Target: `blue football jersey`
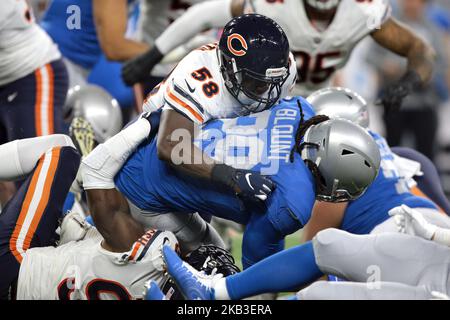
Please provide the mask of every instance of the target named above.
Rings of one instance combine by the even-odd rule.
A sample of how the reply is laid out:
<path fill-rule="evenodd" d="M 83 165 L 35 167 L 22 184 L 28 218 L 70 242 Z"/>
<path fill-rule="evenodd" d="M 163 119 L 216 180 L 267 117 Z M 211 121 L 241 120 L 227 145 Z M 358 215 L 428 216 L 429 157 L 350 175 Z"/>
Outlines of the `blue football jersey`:
<path fill-rule="evenodd" d="M 87 69 L 91 69 L 97 62 L 102 52 L 97 35 L 94 19 L 93 12 L 92 0 L 52 0 L 40 24 L 43 28 L 51 37 L 57 45 L 63 56 L 77 64 Z M 129 4 L 136 0 L 128 0 Z"/>
<path fill-rule="evenodd" d="M 220 119 L 211 121 L 205 124 L 200 133 L 196 136 L 195 143 L 208 155 L 214 159 L 237 168 L 253 170 L 269 176 L 276 183 L 276 188 L 265 203 L 265 212 L 257 211 L 261 208 L 245 207 L 232 191 L 205 180 L 198 180 L 178 172 L 157 157 L 156 139 L 143 145 L 131 156 L 115 178 L 117 188 L 139 208 L 153 212 L 199 212 L 216 216 L 246 224 L 252 213 L 265 213 L 277 229 L 286 234 L 301 228 L 309 219 L 315 199 L 315 185 L 312 175 L 298 154 L 294 154 L 294 163 L 290 162 L 290 154 L 294 144 L 296 131 L 300 120 L 300 111 L 297 100 L 301 102 L 305 121 L 314 115 L 312 108 L 304 99 L 296 98 L 282 101 L 271 109 L 260 113 L 233 119 Z"/>
<path fill-rule="evenodd" d="M 394 163 L 394 156 L 385 139 L 375 132 L 369 132 L 377 143 L 379 147 L 381 156 L 381 164 L 380 171 L 376 179 L 363 195 L 355 201 L 351 201 L 347 208 L 341 228 L 342 229 L 355 234 L 368 234 L 377 225 L 383 222 L 389 218 L 388 211 L 393 208 L 404 204 L 413 208 L 421 207 L 437 209 L 436 205 L 428 199 L 415 196 L 410 192 L 407 182 L 404 177 L 400 175 Z"/>

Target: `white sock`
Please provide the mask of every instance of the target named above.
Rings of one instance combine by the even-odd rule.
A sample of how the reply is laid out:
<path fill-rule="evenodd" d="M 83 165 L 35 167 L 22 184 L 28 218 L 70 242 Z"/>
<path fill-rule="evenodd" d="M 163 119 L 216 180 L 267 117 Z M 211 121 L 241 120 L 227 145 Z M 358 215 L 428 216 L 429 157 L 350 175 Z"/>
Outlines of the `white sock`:
<path fill-rule="evenodd" d="M 215 299 L 218 300 L 230 300 L 230 295 L 229 297 L 228 291 L 226 285 L 226 278 L 222 278 L 218 280 L 217 281 L 214 285 Z"/>

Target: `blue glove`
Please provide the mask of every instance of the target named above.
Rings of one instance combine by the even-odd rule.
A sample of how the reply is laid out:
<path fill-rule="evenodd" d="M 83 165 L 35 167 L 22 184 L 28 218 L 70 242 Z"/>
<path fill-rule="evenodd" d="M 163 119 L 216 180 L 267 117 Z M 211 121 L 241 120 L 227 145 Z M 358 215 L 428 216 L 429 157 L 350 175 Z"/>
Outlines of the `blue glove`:
<path fill-rule="evenodd" d="M 236 194 L 240 198 L 245 200 L 246 199 L 253 201 L 265 201 L 270 193 L 275 189 L 275 185 L 272 180 L 256 172 L 248 170 L 236 169 L 230 166 L 223 164 L 218 164 L 214 166 L 212 173 L 212 180 L 220 183 L 231 188 Z"/>

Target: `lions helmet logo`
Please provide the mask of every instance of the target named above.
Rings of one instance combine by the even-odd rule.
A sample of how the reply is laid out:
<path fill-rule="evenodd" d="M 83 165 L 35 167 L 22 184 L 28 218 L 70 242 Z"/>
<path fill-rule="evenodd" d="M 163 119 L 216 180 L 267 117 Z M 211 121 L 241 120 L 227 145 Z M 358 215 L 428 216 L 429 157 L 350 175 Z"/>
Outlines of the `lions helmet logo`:
<path fill-rule="evenodd" d="M 244 56 L 247 52 L 248 46 L 245 39 L 239 34 L 238 33 L 234 33 L 227 37 L 227 46 L 229 50 L 233 55 L 238 56 Z M 239 42 L 242 49 L 235 49 L 235 47 L 233 47 L 233 40 L 237 40 Z"/>

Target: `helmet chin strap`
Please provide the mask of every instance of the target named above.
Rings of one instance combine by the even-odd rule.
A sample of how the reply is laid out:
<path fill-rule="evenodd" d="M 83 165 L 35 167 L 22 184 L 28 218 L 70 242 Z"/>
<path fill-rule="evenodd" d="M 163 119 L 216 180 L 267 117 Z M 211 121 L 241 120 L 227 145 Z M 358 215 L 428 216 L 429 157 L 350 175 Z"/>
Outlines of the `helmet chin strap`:
<path fill-rule="evenodd" d="M 340 0 L 329 0 L 324 2 L 317 0 L 306 0 L 308 4 L 309 5 L 314 8 L 320 10 L 329 10 L 334 8 L 338 5 Z"/>

